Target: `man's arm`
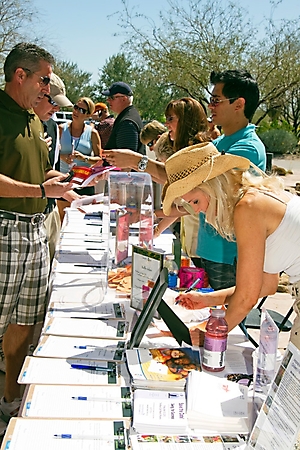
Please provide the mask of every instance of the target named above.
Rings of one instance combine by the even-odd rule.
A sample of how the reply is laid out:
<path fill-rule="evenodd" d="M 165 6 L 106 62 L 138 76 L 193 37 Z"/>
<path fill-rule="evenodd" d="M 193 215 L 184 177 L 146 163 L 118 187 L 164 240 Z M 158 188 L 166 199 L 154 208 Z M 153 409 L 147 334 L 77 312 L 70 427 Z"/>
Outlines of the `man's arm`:
<path fill-rule="evenodd" d="M 4 175 L 0 173 L 0 196 L 7 198 L 19 198 L 23 197 L 30 198 L 40 198 L 44 195 L 39 184 L 31 184 L 18 181 Z M 53 176 L 46 180 L 43 184 L 45 191 L 46 197 L 53 198 L 58 198 L 64 196 L 64 194 L 72 188 L 72 183 L 62 183 L 65 176 L 56 171 L 50 170 L 47 175 L 52 172 L 56 174 L 57 172 L 60 176 Z"/>

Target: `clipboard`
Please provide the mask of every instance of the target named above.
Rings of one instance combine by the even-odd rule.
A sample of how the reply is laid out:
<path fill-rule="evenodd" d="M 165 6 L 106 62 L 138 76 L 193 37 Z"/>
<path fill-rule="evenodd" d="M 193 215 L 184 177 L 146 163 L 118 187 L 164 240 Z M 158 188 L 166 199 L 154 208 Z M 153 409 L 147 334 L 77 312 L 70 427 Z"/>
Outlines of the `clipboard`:
<path fill-rule="evenodd" d="M 42 330 L 42 334 L 51 335 L 98 338 L 117 339 L 126 339 L 129 326 L 129 322 L 121 320 L 109 320 L 93 319 L 63 318 L 57 318 L 50 318 Z"/>
<path fill-rule="evenodd" d="M 126 341 L 121 341 L 105 339 L 83 338 L 64 336 L 46 335 L 42 335 L 36 348 L 33 353 L 33 356 L 39 357 L 56 358 L 64 358 L 62 359 L 70 358 L 91 360 L 114 361 L 119 362 L 124 359 L 124 353 L 126 345 Z"/>
<path fill-rule="evenodd" d="M 128 419 L 132 417 L 132 399 L 131 388 L 127 386 L 122 387 L 118 386 L 77 386 L 55 385 L 43 385 L 31 384 L 23 403 L 23 407 L 20 412 L 22 417 L 29 418 L 54 418 L 69 419 L 100 419 L 105 420 L 124 419 Z"/>
<path fill-rule="evenodd" d="M 128 447 L 128 439 L 126 426 L 126 422 L 122 420 L 106 421 L 108 420 L 52 419 L 27 419 L 18 417 L 10 420 L 7 430 L 2 443 L 1 449 L 4 450 L 14 447 L 20 449 L 29 448 L 32 450 L 39 450 L 43 448 L 50 448 L 54 450 L 62 448 L 62 439 L 55 438 L 55 436 L 63 435 L 63 433 L 69 433 L 72 438 L 72 449 L 79 450 L 83 448 L 85 439 L 91 440 L 91 433 L 95 438 L 95 442 L 99 448 L 104 448 L 107 450 L 126 450 Z"/>
<path fill-rule="evenodd" d="M 115 386 L 121 384 L 121 380 L 120 371 L 122 362 L 102 361 L 88 361 L 81 359 L 40 358 L 27 356 L 25 360 L 17 380 L 19 384 L 41 384 L 64 385 L 84 385 Z M 94 367 L 105 367 L 110 371 L 100 371 L 71 367 L 75 365 L 80 365 Z"/>

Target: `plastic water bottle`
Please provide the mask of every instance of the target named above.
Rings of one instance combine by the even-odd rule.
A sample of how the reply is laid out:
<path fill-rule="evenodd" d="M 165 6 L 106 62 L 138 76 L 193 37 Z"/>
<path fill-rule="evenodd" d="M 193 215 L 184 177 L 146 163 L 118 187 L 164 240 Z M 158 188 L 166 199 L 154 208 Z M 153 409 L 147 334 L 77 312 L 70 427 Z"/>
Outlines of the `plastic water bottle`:
<path fill-rule="evenodd" d="M 208 371 L 215 372 L 219 372 L 225 369 L 225 354 L 227 346 L 228 325 L 225 319 L 225 310 L 221 309 L 212 309 L 211 314 L 206 326 L 206 331 L 204 341 L 203 364 L 203 368 Z"/>
<path fill-rule="evenodd" d="M 275 368 L 277 355 L 278 335 L 278 331 L 277 327 L 272 325 L 268 320 L 264 320 L 261 325 L 260 332 L 260 343 L 258 355 L 256 378 L 256 391 L 266 391 L 270 385 L 275 375 Z"/>
<path fill-rule="evenodd" d="M 164 265 L 167 268 L 168 272 L 168 287 L 172 289 L 176 288 L 177 287 L 178 273 L 178 267 L 175 261 L 175 259 L 174 255 L 166 255 Z"/>

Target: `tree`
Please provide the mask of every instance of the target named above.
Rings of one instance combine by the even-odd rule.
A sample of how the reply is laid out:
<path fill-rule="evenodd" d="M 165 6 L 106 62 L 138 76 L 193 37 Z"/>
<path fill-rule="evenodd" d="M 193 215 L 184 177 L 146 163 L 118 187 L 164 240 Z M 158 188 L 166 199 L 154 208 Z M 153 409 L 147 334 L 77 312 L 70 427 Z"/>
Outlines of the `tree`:
<path fill-rule="evenodd" d="M 263 118 L 278 112 L 282 116 L 282 107 L 288 91 L 299 85 L 300 77 L 300 29 L 298 20 L 292 21 L 284 20 L 275 23 L 271 17 L 265 20 L 266 26 L 263 32 L 263 37 L 259 39 L 258 27 L 249 20 L 247 10 L 232 2 L 225 3 L 220 0 L 190 0 L 185 8 L 178 0 L 168 0 L 169 11 L 160 13 L 160 27 L 133 10 L 129 11 L 125 1 L 123 0 L 124 11 L 122 11 L 123 26 L 128 37 L 126 44 L 128 55 L 133 63 L 137 61 L 156 76 L 157 82 L 165 84 L 168 88 L 175 87 L 204 103 L 208 101 L 209 87 L 209 75 L 212 70 L 222 70 L 239 68 L 248 70 L 258 81 L 262 95 L 256 120 L 258 124 Z M 276 9 L 276 2 L 271 2 Z"/>
<path fill-rule="evenodd" d="M 33 6 L 31 0 L 22 0 L 22 3 L 18 0 L 0 0 L 0 75 L 3 75 L 3 64 L 7 54 L 11 51 L 12 47 L 19 42 L 24 41 L 25 30 L 32 29 L 32 25 L 37 18 L 37 11 Z"/>
<path fill-rule="evenodd" d="M 168 102 L 173 98 L 174 90 L 170 89 L 163 83 L 159 83 L 156 76 L 151 70 L 146 68 L 136 60 L 133 65 L 131 58 L 122 53 L 110 57 L 100 72 L 97 88 L 99 98 L 101 98 L 101 92 L 108 87 L 115 81 L 124 81 L 130 85 L 134 93 L 134 103 L 141 115 L 142 119 L 147 121 L 152 119 L 163 120 L 164 109 Z M 105 99 L 102 95 L 102 100 L 105 101 Z"/>
<path fill-rule="evenodd" d="M 94 101 L 95 99 L 94 95 L 95 87 L 91 82 L 92 74 L 88 72 L 85 72 L 79 69 L 77 64 L 71 62 L 65 61 L 61 61 L 56 64 L 54 71 L 64 82 L 66 87 L 67 95 L 72 103 L 76 103 L 80 97 L 86 96 L 92 98 Z"/>

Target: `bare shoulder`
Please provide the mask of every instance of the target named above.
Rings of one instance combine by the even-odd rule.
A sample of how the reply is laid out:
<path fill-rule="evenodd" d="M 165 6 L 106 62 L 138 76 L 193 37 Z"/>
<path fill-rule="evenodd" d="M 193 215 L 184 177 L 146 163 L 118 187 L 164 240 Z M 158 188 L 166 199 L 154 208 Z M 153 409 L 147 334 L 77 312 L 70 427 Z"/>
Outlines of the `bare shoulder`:
<path fill-rule="evenodd" d="M 260 211 L 263 206 L 262 198 L 254 191 L 250 191 L 252 192 L 247 192 L 242 198 L 236 205 L 235 210 L 235 214 L 246 214 L 248 210 L 252 215 L 255 210 Z"/>

